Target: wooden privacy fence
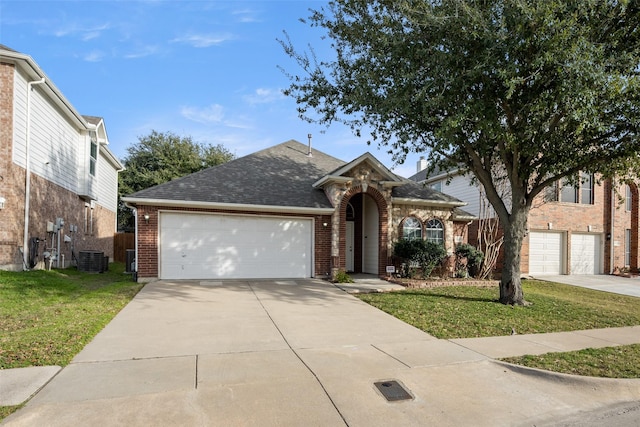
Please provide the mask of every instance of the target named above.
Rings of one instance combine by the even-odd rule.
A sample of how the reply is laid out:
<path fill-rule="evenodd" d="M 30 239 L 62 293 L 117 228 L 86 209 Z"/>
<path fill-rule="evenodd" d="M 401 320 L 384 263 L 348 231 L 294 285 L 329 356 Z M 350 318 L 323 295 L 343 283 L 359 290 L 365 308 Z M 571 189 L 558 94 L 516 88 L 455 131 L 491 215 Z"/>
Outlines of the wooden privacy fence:
<path fill-rule="evenodd" d="M 114 236 L 114 261 L 119 262 L 126 262 L 126 249 L 135 249 L 135 233 L 116 233 Z"/>

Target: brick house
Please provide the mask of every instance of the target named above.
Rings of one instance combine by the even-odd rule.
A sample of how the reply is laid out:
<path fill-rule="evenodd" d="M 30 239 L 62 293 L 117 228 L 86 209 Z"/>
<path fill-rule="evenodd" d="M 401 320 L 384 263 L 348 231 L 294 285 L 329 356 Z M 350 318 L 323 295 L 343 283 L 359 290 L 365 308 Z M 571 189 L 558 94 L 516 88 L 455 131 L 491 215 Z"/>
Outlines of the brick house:
<path fill-rule="evenodd" d="M 598 183 L 593 176 L 583 174 L 581 184 L 576 187 L 557 183 L 539 196 L 538 202 L 533 204 L 528 220 L 529 231 L 523 243 L 521 255 L 521 272 L 532 276 L 560 274 L 609 274 L 624 271 L 637 271 L 640 260 L 638 249 L 639 207 L 638 184 L 632 182 L 616 188 L 612 187 L 612 180 L 608 179 Z M 477 217 L 487 216 L 481 211 L 488 203 L 477 185 L 457 171 L 437 171 L 426 177 L 426 162 L 422 159 L 418 163 L 418 171 L 411 179 L 467 202 L 466 210 Z M 469 241 L 474 244 L 477 227 L 471 226 Z"/>
<path fill-rule="evenodd" d="M 391 259 L 393 243 L 403 236 L 427 238 L 442 243 L 449 252 L 453 251 L 455 243 L 465 241 L 467 224 L 474 218 L 460 209 L 466 203 L 395 175 L 368 152 L 348 163 L 330 156 L 299 142 L 292 140 L 235 160 L 124 197 L 122 201 L 135 210 L 137 242 L 137 274 L 140 281 L 167 279 L 281 278 L 330 277 L 340 270 L 384 276 Z"/>
<path fill-rule="evenodd" d="M 103 252 L 105 256 L 113 257 L 113 238 L 116 228 L 117 196 L 117 175 L 122 165 L 109 149 L 104 120 L 98 117 L 80 115 L 31 57 L 0 45 L 0 269 L 21 270 L 26 268 L 63 267 L 70 266 L 80 251 L 92 251 Z"/>

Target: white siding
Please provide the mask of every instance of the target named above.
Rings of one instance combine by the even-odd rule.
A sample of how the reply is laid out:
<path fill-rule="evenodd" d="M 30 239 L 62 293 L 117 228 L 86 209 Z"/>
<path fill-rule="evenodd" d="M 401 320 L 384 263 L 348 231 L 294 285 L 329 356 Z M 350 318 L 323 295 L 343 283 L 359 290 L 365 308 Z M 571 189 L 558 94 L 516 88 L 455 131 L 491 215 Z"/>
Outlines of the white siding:
<path fill-rule="evenodd" d="M 30 146 L 30 166 L 32 172 L 70 191 L 77 192 L 79 180 L 82 172 L 78 166 L 78 149 L 84 139 L 80 130 L 71 124 L 55 105 L 49 102 L 38 85 L 34 85 L 31 95 Z M 13 162 L 26 169 L 26 157 L 25 152 L 27 93 L 28 83 L 24 76 L 16 71 L 14 90 L 14 141 Z"/>
<path fill-rule="evenodd" d="M 118 175 L 118 173 L 108 160 L 101 154 L 99 153 L 96 173 L 97 189 L 97 202 L 104 207 L 114 212 L 117 210 Z"/>
<path fill-rule="evenodd" d="M 483 192 L 478 184 L 473 184 L 470 176 L 454 175 L 447 185 L 447 178 L 443 178 L 439 180 L 442 184 L 442 188 L 441 192 L 467 203 L 462 209 L 479 218 L 483 217 L 487 217 L 487 213 L 491 216 L 495 216 L 495 212 L 486 199 Z M 508 192 L 502 196 L 502 198 L 507 209 L 510 209 L 511 201 L 510 192 Z M 432 185 L 437 181 L 433 181 L 427 185 Z M 482 212 L 483 205 L 486 212 Z"/>
<path fill-rule="evenodd" d="M 443 182 L 442 192 L 467 203 L 467 205 L 461 208 L 477 217 L 480 217 L 480 207 L 481 193 L 477 185 L 471 183 L 470 177 L 457 175 L 451 179 L 450 183 Z"/>

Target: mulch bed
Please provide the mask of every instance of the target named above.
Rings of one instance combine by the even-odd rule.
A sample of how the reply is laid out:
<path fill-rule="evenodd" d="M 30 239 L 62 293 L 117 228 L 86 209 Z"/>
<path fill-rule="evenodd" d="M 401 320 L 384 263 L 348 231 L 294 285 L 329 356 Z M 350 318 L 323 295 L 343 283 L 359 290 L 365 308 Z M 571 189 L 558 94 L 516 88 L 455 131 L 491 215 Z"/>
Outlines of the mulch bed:
<path fill-rule="evenodd" d="M 424 288 L 431 288 L 451 286 L 462 286 L 485 287 L 498 287 L 500 282 L 497 280 L 482 280 L 470 279 L 450 278 L 416 279 L 412 279 L 391 277 L 387 277 L 387 281 L 404 286 L 409 289 Z"/>

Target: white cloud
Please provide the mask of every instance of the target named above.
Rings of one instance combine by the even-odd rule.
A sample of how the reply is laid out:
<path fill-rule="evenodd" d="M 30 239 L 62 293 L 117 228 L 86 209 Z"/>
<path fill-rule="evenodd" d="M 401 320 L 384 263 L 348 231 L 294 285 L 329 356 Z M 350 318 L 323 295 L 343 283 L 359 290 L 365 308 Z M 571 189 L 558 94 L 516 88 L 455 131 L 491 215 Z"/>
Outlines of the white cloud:
<path fill-rule="evenodd" d="M 98 62 L 102 61 L 105 56 L 105 53 L 99 50 L 94 50 L 89 53 L 84 55 L 83 59 L 88 62 Z"/>
<path fill-rule="evenodd" d="M 150 56 L 158 52 L 159 50 L 158 46 L 151 45 L 147 45 L 136 49 L 136 50 L 124 55 L 124 58 L 129 59 L 135 59 Z"/>
<path fill-rule="evenodd" d="M 252 105 L 270 103 L 279 100 L 284 99 L 285 97 L 280 89 L 258 88 L 255 92 L 250 95 L 245 96 L 244 98 L 246 102 Z"/>
<path fill-rule="evenodd" d="M 84 41 L 88 41 L 100 37 L 104 31 L 108 30 L 112 27 L 109 23 L 105 23 L 100 25 L 89 27 L 84 27 L 74 23 L 63 27 L 59 28 L 52 33 L 57 37 L 77 36 Z"/>
<path fill-rule="evenodd" d="M 222 105 L 214 104 L 204 108 L 199 108 L 187 106 L 183 106 L 181 109 L 181 115 L 187 119 L 193 121 L 200 123 L 206 124 L 215 123 L 219 123 L 223 120 L 224 114 Z"/>
<path fill-rule="evenodd" d="M 204 48 L 212 46 L 221 44 L 233 38 L 233 36 L 229 34 L 220 34 L 216 35 L 212 34 L 190 34 L 173 39 L 171 42 L 188 44 L 196 48 Z"/>
<path fill-rule="evenodd" d="M 249 9 L 243 9 L 239 10 L 236 10 L 231 13 L 234 15 L 239 22 L 244 23 L 261 22 L 257 17 L 257 12 L 253 10 Z"/>

